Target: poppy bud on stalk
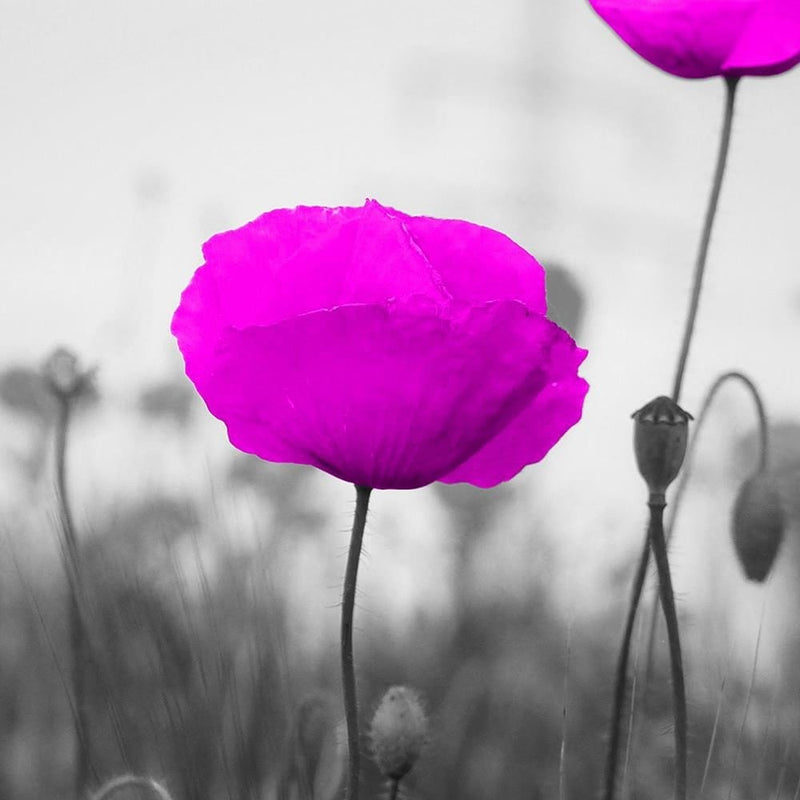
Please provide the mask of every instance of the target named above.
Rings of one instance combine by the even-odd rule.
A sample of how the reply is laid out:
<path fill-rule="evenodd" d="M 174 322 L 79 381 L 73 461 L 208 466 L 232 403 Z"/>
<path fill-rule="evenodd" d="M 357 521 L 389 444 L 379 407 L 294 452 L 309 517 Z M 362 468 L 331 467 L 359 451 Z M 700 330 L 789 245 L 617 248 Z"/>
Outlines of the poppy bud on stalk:
<path fill-rule="evenodd" d="M 688 438 L 688 421 L 694 418 L 670 398 L 665 396 L 659 396 L 631 415 L 635 421 L 634 436 L 634 448 L 639 471 L 647 483 L 651 494 L 664 494 L 668 486 L 678 474 L 684 459 Z"/>
<path fill-rule="evenodd" d="M 747 578 L 757 582 L 765 581 L 771 570 L 784 534 L 785 518 L 778 493 L 770 477 L 764 473 L 759 473 L 746 480 L 741 486 L 734 505 L 732 533 L 735 548 L 740 562 Z"/>
<path fill-rule="evenodd" d="M 384 695 L 373 717 L 370 732 L 371 744 L 376 763 L 385 777 L 398 781 L 409 772 L 416 762 L 428 738 L 429 726 L 427 717 L 418 693 L 406 686 L 392 686 Z"/>

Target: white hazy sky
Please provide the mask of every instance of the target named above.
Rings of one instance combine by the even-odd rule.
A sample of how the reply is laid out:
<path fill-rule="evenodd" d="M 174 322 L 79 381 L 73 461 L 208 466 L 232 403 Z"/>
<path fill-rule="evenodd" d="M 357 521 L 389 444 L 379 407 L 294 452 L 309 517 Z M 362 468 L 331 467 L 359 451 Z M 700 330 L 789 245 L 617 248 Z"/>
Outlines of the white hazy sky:
<path fill-rule="evenodd" d="M 613 359 L 631 370 L 650 356 L 648 324 L 664 315 L 671 340 L 658 347 L 666 368 L 643 370 L 660 388 L 668 374 L 714 153 L 721 99 L 721 82 L 675 80 L 644 64 L 621 45 L 581 0 L 553 4 L 520 2 L 402 3 L 347 0 L 338 3 L 142 2 L 26 3 L 4 0 L 0 47 L 2 125 L 0 235 L 3 305 L 0 326 L 3 358 L 41 357 L 55 341 L 67 342 L 101 364 L 111 380 L 162 369 L 175 350 L 165 331 L 179 292 L 200 260 L 200 245 L 212 232 L 242 223 L 269 208 L 304 203 L 359 203 L 368 195 L 410 211 L 470 218 L 506 231 L 541 258 L 559 257 L 574 267 L 592 297 L 590 338 L 624 329 L 628 352 Z M 767 360 L 777 359 L 775 326 L 797 317 L 797 289 L 791 281 L 798 265 L 800 70 L 778 78 L 743 82 L 731 164 L 712 259 L 698 359 L 710 348 L 740 353 L 755 337 Z M 736 341 L 716 321 L 769 322 L 770 335 L 744 327 Z M 637 387 L 636 401 L 652 391 Z M 615 312 L 601 320 L 607 302 Z"/>
<path fill-rule="evenodd" d="M 722 81 L 685 82 L 658 72 L 625 49 L 581 0 L 440 0 L 304 2 L 55 0 L 0 0 L 0 367 L 14 360 L 40 360 L 56 343 L 66 343 L 99 368 L 105 393 L 124 407 L 129 389 L 179 366 L 168 320 L 210 234 L 241 224 L 274 206 L 360 204 L 367 195 L 412 213 L 463 217 L 504 230 L 541 259 L 557 258 L 572 268 L 587 292 L 588 310 L 581 343 L 591 351 L 584 371 L 592 385 L 584 420 L 543 464 L 519 479 L 519 513 L 529 513 L 525 481 L 537 481 L 536 514 L 559 520 L 567 581 L 591 581 L 597 563 L 639 541 L 639 509 L 621 513 L 641 491 L 630 453 L 630 412 L 669 387 L 696 244 L 713 165 L 723 97 Z M 784 76 L 742 82 L 732 150 L 684 399 L 689 410 L 698 408 L 704 388 L 720 369 L 745 368 L 762 384 L 769 408 L 782 417 L 800 410 L 797 350 L 800 328 L 800 68 Z M 89 485 L 130 481 L 132 470 L 151 475 L 154 452 L 111 427 L 100 431 Z M 737 432 L 750 428 L 747 401 L 734 398 L 724 407 Z M 126 455 L 124 474 L 108 467 L 108 442 Z M 688 591 L 704 579 L 686 565 L 678 584 Z M 210 427 L 209 448 L 225 446 L 221 426 Z M 708 454 L 711 473 L 724 445 Z"/>

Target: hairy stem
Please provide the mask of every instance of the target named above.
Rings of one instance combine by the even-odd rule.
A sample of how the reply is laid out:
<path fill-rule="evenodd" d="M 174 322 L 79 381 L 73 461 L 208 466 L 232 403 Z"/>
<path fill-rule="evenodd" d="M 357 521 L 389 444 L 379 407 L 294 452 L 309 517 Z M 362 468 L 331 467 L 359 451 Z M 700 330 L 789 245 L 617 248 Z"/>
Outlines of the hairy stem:
<path fill-rule="evenodd" d="M 356 485 L 356 505 L 344 581 L 341 622 L 341 657 L 343 692 L 347 727 L 349 768 L 345 800 L 358 800 L 359 792 L 360 757 L 357 704 L 352 635 L 353 631 L 353 614 L 359 561 L 371 488 Z"/>
<path fill-rule="evenodd" d="M 687 715 L 685 689 L 677 616 L 667 555 L 663 524 L 663 514 L 666 503 L 663 495 L 652 493 L 649 499 L 650 519 L 648 533 L 658 572 L 661 603 L 666 623 L 670 653 L 673 691 L 676 757 L 675 774 L 675 800 L 686 800 L 687 770 Z"/>
<path fill-rule="evenodd" d="M 726 84 L 726 99 L 723 124 L 716 166 L 699 247 L 695 264 L 692 290 L 680 352 L 673 386 L 672 399 L 678 404 L 697 315 L 711 234 L 716 213 L 726 165 L 730 142 L 736 89 L 739 77 L 729 76 L 725 78 Z"/>
<path fill-rule="evenodd" d="M 756 384 L 745 374 L 738 371 L 727 371 L 717 377 L 706 393 L 694 427 L 694 432 L 690 441 L 684 464 L 679 477 L 673 500 L 671 504 L 672 512 L 665 527 L 665 538 L 668 548 L 672 537 L 689 480 L 700 433 L 706 420 L 712 403 L 720 389 L 729 381 L 737 381 L 748 391 L 753 401 L 758 420 L 759 448 L 757 472 L 765 471 L 769 462 L 769 450 L 768 421 L 764 404 Z M 643 697 L 646 697 L 652 670 L 657 620 L 658 602 L 654 600 L 650 613 L 648 638 L 646 650 Z"/>

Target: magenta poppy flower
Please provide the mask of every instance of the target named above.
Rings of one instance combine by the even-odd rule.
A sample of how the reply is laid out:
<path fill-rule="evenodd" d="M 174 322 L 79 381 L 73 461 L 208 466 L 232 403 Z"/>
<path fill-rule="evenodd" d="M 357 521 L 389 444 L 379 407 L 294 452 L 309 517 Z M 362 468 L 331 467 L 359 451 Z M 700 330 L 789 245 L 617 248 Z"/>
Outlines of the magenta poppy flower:
<path fill-rule="evenodd" d="M 796 0 L 589 0 L 597 13 L 635 52 L 664 71 L 684 78 L 704 78 L 714 76 L 774 75 L 785 71 L 800 63 L 800 2 Z"/>
<path fill-rule="evenodd" d="M 545 318 L 544 271 L 534 258 L 500 232 L 462 221 L 409 216 L 368 200 L 363 207 L 281 209 L 268 212 L 244 227 L 214 236 L 203 248 L 205 260 L 182 295 L 171 325 L 190 377 L 212 413 L 226 423 L 231 443 L 266 460 L 310 464 L 351 483 L 374 488 L 415 488 L 435 481 L 464 482 L 487 488 L 512 477 L 526 465 L 540 460 L 580 417 L 587 384 L 576 373 L 585 356 L 566 332 Z"/>

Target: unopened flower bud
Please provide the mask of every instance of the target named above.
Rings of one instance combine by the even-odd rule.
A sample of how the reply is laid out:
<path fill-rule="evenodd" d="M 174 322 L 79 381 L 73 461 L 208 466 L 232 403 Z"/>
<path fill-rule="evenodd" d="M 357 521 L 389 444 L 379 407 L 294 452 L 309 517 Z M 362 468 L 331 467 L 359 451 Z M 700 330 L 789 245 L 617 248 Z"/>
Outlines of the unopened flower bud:
<path fill-rule="evenodd" d="M 737 555 L 747 578 L 762 583 L 769 575 L 784 534 L 785 518 L 778 493 L 771 478 L 767 474 L 759 473 L 743 482 L 735 502 L 732 520 L 732 534 Z"/>
<path fill-rule="evenodd" d="M 387 690 L 376 710 L 372 720 L 370 734 L 372 751 L 377 765 L 385 777 L 398 781 L 414 766 L 428 738 L 429 723 L 419 695 L 416 691 L 404 686 L 393 686 Z"/>
<path fill-rule="evenodd" d="M 58 348 L 48 357 L 43 366 L 42 373 L 49 388 L 57 397 L 67 400 L 92 391 L 93 370 L 88 371 L 81 369 L 77 358 L 74 353 L 64 348 Z"/>
<path fill-rule="evenodd" d="M 631 415 L 635 421 L 634 436 L 634 448 L 639 471 L 647 483 L 650 493 L 663 494 L 679 472 L 684 459 L 688 438 L 688 423 L 693 417 L 670 398 L 665 396 L 659 396 Z"/>

